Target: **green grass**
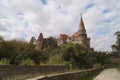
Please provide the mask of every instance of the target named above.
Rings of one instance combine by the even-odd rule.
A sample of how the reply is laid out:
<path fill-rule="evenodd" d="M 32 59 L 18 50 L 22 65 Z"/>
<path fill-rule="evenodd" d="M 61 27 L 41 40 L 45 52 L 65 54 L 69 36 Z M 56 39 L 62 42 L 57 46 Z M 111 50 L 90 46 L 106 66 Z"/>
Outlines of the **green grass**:
<path fill-rule="evenodd" d="M 88 75 L 79 79 L 80 80 L 93 80 L 93 78 L 97 76 L 100 72 L 101 71 L 94 73 L 95 74 Z"/>

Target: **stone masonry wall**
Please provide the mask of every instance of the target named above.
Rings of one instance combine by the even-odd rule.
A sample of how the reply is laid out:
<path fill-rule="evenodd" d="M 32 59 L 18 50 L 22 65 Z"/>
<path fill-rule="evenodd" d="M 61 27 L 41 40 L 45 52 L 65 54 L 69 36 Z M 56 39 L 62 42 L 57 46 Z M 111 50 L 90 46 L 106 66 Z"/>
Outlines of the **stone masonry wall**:
<path fill-rule="evenodd" d="M 13 66 L 7 65 L 9 66 L 4 65 L 0 65 L 0 78 L 7 76 L 16 75 L 32 74 L 38 73 L 42 74 L 46 74 L 60 72 L 64 72 L 68 70 L 68 67 L 62 66 Z"/>
<path fill-rule="evenodd" d="M 36 79 L 39 80 L 79 80 L 80 78 L 93 73 L 103 70 L 101 69 L 91 69 L 87 70 L 81 71 L 70 73 L 66 73 L 55 75 L 49 75 L 44 77 L 40 79 Z"/>

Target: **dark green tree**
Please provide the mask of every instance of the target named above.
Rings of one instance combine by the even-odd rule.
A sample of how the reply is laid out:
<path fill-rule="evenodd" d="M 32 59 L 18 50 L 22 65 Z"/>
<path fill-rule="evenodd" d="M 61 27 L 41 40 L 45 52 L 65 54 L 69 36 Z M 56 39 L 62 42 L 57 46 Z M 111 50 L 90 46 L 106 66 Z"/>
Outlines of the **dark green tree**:
<path fill-rule="evenodd" d="M 40 64 L 40 62 L 45 60 L 46 58 L 46 57 L 43 52 L 36 50 L 34 45 L 22 40 L 13 40 L 5 41 L 1 36 L 0 39 L 0 60 L 5 59 L 9 60 L 9 64 L 13 64 L 18 65 L 22 62 L 21 61 L 28 59 L 29 59 L 33 60 L 36 65 Z"/>
<path fill-rule="evenodd" d="M 54 38 L 51 37 L 49 38 L 44 39 L 42 46 L 43 44 L 43 49 L 52 49 L 57 48 L 57 43 L 54 39 Z"/>
<path fill-rule="evenodd" d="M 114 34 L 116 37 L 116 42 L 113 46 L 112 44 L 112 48 L 115 52 L 116 51 L 120 53 L 120 31 L 118 31 Z"/>

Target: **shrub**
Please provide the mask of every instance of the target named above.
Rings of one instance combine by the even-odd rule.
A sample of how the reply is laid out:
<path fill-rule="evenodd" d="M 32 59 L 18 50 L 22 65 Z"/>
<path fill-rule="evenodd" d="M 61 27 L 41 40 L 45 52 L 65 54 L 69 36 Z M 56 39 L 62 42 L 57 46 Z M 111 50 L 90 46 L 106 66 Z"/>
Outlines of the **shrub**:
<path fill-rule="evenodd" d="M 93 65 L 93 68 L 101 68 L 103 66 L 101 65 L 103 64 L 97 63 Z"/>
<path fill-rule="evenodd" d="M 2 60 L 1 58 L 0 65 L 9 65 L 9 60 L 5 58 L 3 58 Z"/>
<path fill-rule="evenodd" d="M 34 66 L 35 65 L 34 61 L 29 58 L 25 59 L 23 59 L 19 65 L 27 65 Z"/>

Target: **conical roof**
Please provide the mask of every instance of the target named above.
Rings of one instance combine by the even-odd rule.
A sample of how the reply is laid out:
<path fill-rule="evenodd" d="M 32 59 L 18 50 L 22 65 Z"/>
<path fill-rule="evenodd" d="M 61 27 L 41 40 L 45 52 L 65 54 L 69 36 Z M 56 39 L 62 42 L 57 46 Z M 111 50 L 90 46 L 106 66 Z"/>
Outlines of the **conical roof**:
<path fill-rule="evenodd" d="M 77 31 L 85 31 L 86 33 L 86 30 L 83 22 L 82 15 L 81 18 L 79 26 L 79 30 Z"/>
<path fill-rule="evenodd" d="M 42 41 L 43 39 L 43 35 L 44 34 L 40 33 L 38 38 L 37 41 Z"/>

